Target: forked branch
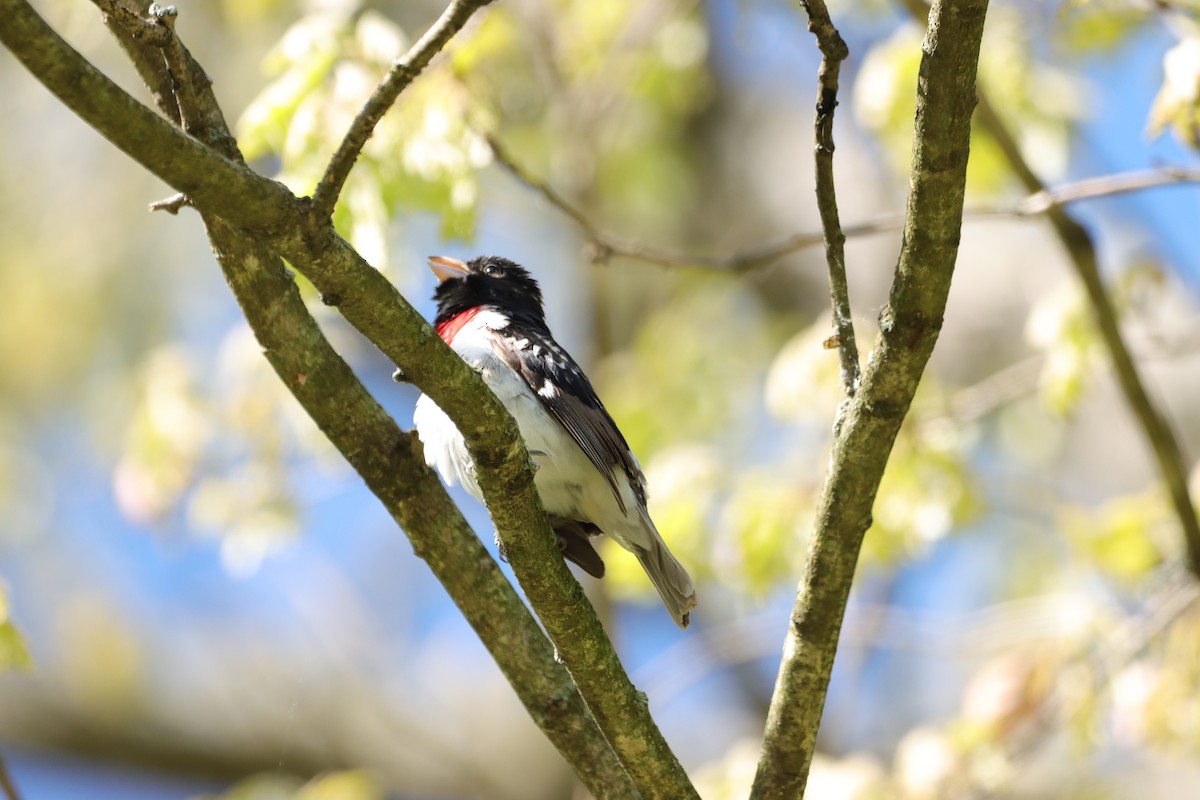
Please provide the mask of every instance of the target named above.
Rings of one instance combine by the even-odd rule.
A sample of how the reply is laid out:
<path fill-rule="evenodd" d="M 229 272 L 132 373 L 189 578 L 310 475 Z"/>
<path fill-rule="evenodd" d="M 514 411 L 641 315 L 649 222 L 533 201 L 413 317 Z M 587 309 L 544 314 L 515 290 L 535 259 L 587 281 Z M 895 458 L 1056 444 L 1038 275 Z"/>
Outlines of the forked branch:
<path fill-rule="evenodd" d="M 837 421 L 829 469 L 819 501 L 804 572 L 793 611 L 768 716 L 761 755 L 751 795 L 754 799 L 799 798 L 804 794 L 846 606 L 863 537 L 871 522 L 871 509 L 893 445 L 940 331 L 960 239 L 972 109 L 975 101 L 975 79 L 987 0 L 937 0 L 933 6 L 920 69 L 912 167 L 903 243 L 888 303 L 880 318 L 880 331 L 857 394 L 844 402 Z"/>

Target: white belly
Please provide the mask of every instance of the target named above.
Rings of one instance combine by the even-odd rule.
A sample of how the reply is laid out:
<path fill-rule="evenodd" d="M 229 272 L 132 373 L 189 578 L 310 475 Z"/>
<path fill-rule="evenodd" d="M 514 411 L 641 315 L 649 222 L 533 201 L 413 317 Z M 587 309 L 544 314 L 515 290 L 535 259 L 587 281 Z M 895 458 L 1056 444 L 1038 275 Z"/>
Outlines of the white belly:
<path fill-rule="evenodd" d="M 621 470 L 617 470 L 618 485 L 622 492 L 625 511 L 621 509 L 607 480 L 595 467 L 565 429 L 545 408 L 530 388 L 495 355 L 485 329 L 490 320 L 484 311 L 454 337 L 453 347 L 482 377 L 516 420 L 530 455 L 536 465 L 535 483 L 547 513 L 565 518 L 594 522 L 626 548 L 635 543 L 645 547 L 647 535 L 640 516 L 639 506 L 626 477 Z M 448 484 L 461 483 L 476 499 L 483 500 L 463 438 L 451 421 L 428 396 L 422 395 L 415 406 L 414 421 L 424 446 L 426 462 L 437 469 Z"/>

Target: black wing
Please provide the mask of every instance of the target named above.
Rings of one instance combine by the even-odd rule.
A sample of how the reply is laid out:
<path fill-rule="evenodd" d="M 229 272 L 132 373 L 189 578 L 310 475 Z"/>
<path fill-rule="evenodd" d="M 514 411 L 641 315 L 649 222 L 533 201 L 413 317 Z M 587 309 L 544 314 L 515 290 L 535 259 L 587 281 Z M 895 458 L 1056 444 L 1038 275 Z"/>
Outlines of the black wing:
<path fill-rule="evenodd" d="M 548 331 L 523 326 L 515 329 L 511 326 L 495 332 L 505 339 L 508 346 L 500 349 L 501 357 L 517 372 L 546 408 L 562 424 L 589 459 L 608 481 L 623 512 L 627 511 L 616 478 L 617 467 L 625 472 L 641 507 L 646 505 L 644 477 L 623 436 L 597 396 L 586 376 L 569 354 L 553 340 Z"/>

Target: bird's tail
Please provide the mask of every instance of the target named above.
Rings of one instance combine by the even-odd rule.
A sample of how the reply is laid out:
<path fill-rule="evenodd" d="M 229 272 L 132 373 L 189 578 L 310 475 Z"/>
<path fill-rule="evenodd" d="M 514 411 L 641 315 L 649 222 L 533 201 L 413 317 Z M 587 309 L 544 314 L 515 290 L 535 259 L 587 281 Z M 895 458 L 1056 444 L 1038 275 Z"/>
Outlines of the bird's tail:
<path fill-rule="evenodd" d="M 692 581 L 686 570 L 671 553 L 666 544 L 647 517 L 646 524 L 649 535 L 649 548 L 634 544 L 633 551 L 647 573 L 666 607 L 680 628 L 685 628 L 689 625 L 690 612 L 696 605 L 696 597 Z"/>

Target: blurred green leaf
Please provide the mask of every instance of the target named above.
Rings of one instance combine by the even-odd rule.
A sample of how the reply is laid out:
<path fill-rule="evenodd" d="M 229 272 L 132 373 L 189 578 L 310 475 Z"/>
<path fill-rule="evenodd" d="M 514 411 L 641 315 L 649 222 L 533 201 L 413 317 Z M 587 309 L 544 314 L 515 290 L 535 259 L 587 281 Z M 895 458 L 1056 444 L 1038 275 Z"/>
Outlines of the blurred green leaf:
<path fill-rule="evenodd" d="M 1062 528 L 1072 542 L 1103 570 L 1124 581 L 1132 581 L 1145 576 L 1153 568 L 1163 561 L 1164 555 L 1157 543 L 1164 527 L 1170 528 L 1170 512 L 1158 489 L 1144 493 L 1111 499 L 1094 510 L 1067 508 L 1064 512 Z"/>
<path fill-rule="evenodd" d="M 776 419 L 789 423 L 824 423 L 829 420 L 841 396 L 840 371 L 837 351 L 824 348 L 824 344 L 832 329 L 829 315 L 822 315 L 815 323 L 798 333 L 784 345 L 773 360 L 767 374 L 765 390 L 767 407 Z"/>
<path fill-rule="evenodd" d="M 873 524 L 863 544 L 863 560 L 889 563 L 923 549 L 975 518 L 984 508 L 974 472 L 967 462 L 965 432 L 959 426 L 922 423 L 922 411 L 915 407 L 910 416 L 911 424 L 906 423 L 897 438 L 880 485 L 873 511 Z M 921 388 L 925 396 L 938 393 L 933 381 L 927 374 Z"/>
<path fill-rule="evenodd" d="M 980 84 L 986 87 L 993 106 L 1010 123 L 1028 160 L 1039 174 L 1050 176 L 1062 175 L 1068 160 L 1071 128 L 1087 111 L 1086 89 L 1079 78 L 1045 62 L 1037 61 L 1031 52 L 1024 10 L 1011 6 L 991 8 L 980 61 Z M 900 25 L 891 37 L 867 51 L 854 86 L 854 108 L 864 124 L 881 138 L 892 166 L 899 174 L 907 174 L 911 157 L 912 129 L 923 28 L 915 24 Z M 992 138 L 975 126 L 973 130 L 967 180 L 968 192 L 993 193 L 1009 185 L 1010 168 Z"/>
<path fill-rule="evenodd" d="M 8 607 L 7 590 L 4 584 L 0 582 L 0 672 L 11 669 L 19 669 L 28 670 L 33 668 L 33 661 L 23 637 L 10 618 Z"/>
<path fill-rule="evenodd" d="M 391 217 L 399 210 L 432 212 L 440 216 L 443 236 L 463 239 L 474 234 L 478 169 L 490 162 L 490 151 L 478 133 L 468 126 L 467 98 L 450 69 L 435 64 L 407 89 L 395 108 L 379 122 L 347 181 L 334 216 L 335 225 L 372 265 L 387 266 L 387 230 Z M 298 193 L 309 193 L 323 174 L 327 161 L 363 104 L 408 44 L 402 31 L 378 12 L 366 11 L 353 16 L 317 12 L 292 26 L 267 58 L 266 69 L 276 77 L 244 111 L 236 130 L 248 158 L 274 153 L 282 160 L 280 179 Z"/>
<path fill-rule="evenodd" d="M 667 445 L 698 440 L 734 441 L 752 421 L 734 412 L 757 402 L 770 349 L 770 338 L 761 301 L 743 285 L 705 276 L 680 282 L 670 299 L 651 312 L 638 332 L 630 350 L 608 357 L 595 372 L 606 404 L 636 453 L 648 457 Z M 655 386 L 655 392 L 646 392 L 647 385 Z"/>
<path fill-rule="evenodd" d="M 1155 99 L 1147 120 L 1147 130 L 1150 136 L 1159 136 L 1169 127 L 1181 142 L 1193 148 L 1200 147 L 1200 36 L 1190 34 L 1166 53 L 1163 59 L 1163 83 Z"/>
<path fill-rule="evenodd" d="M 324 774 L 313 779 L 296 793 L 296 800 L 384 800 L 385 794 L 378 781 L 365 771 L 355 770 Z"/>
<path fill-rule="evenodd" d="M 1081 286 L 1074 280 L 1042 295 L 1032 309 L 1027 320 L 1025 334 L 1028 342 L 1045 353 L 1045 360 L 1039 380 L 1039 392 L 1045 406 L 1056 414 L 1067 415 L 1073 412 L 1097 367 L 1104 363 L 1104 348 L 1094 324 L 1090 307 Z"/>
<path fill-rule="evenodd" d="M 695 172 L 690 163 L 689 125 L 712 95 L 707 69 L 708 34 L 701 15 L 687 6 L 617 0 L 601 4 L 571 3 L 552 0 L 553 14 L 544 7 L 498 6 L 490 9 L 485 22 L 462 42 L 456 70 L 473 95 L 473 105 L 493 110 L 496 131 L 519 163 L 569 197 L 583 196 L 597 217 L 630 232 L 662 235 L 665 226 L 678 224 L 680 206 L 694 195 Z"/>
<path fill-rule="evenodd" d="M 1060 47 L 1072 54 L 1104 54 L 1127 42 L 1141 30 L 1146 22 L 1154 18 L 1147 8 L 1139 7 L 1120 0 L 1067 0 L 1061 7 L 1059 13 L 1059 25 L 1053 30 L 1054 39 Z"/>
<path fill-rule="evenodd" d="M 761 599 L 781 582 L 793 582 L 801 570 L 806 549 L 807 535 L 812 523 L 813 499 L 810 493 L 786 478 L 785 470 L 755 470 L 741 476 L 724 510 L 717 547 L 734 555 L 732 573 L 721 576 L 729 583 L 739 583 L 750 593 Z"/>
<path fill-rule="evenodd" d="M 383 800 L 386 796 L 378 781 L 367 772 L 360 770 L 347 770 L 318 775 L 306 783 L 291 776 L 269 773 L 254 775 L 240 781 L 220 796 L 205 795 L 194 800 Z"/>

